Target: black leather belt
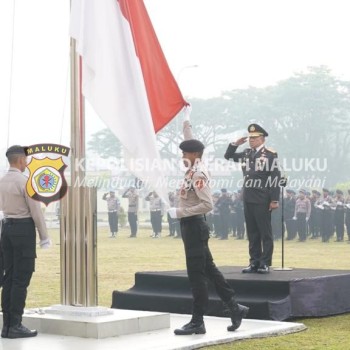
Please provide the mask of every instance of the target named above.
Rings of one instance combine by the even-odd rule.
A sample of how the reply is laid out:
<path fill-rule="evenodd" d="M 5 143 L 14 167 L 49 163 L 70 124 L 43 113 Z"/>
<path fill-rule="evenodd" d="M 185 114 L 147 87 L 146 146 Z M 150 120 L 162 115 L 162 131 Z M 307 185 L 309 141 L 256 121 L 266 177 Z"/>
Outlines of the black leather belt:
<path fill-rule="evenodd" d="M 198 220 L 203 220 L 205 219 L 205 215 L 201 214 L 197 214 L 199 215 L 188 216 L 190 217 L 185 217 L 181 218 L 181 221 L 185 221 Z"/>
<path fill-rule="evenodd" d="M 5 224 L 18 223 L 33 223 L 33 219 L 31 218 L 7 218 L 3 219 L 3 221 Z"/>

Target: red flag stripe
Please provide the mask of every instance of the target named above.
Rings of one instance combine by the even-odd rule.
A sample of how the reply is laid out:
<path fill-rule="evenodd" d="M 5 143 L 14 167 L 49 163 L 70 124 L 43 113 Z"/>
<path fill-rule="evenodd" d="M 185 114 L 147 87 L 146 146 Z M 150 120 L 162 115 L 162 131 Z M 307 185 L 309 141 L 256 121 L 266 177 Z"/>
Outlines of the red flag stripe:
<path fill-rule="evenodd" d="M 153 122 L 155 132 L 159 131 L 175 117 L 187 103 L 184 99 L 174 78 L 170 70 L 156 35 L 144 4 L 142 0 L 117 0 L 123 15 L 129 23 L 132 34 L 136 52 L 140 62 Z"/>

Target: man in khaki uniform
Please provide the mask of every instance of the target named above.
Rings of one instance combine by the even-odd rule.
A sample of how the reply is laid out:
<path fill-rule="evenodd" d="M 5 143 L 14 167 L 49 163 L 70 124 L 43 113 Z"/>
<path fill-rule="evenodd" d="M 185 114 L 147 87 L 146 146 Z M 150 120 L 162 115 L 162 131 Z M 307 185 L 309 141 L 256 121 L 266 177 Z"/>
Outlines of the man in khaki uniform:
<path fill-rule="evenodd" d="M 22 317 L 24 309 L 27 292 L 35 265 L 36 251 L 36 234 L 35 227 L 38 229 L 40 238 L 40 246 L 47 249 L 51 244 L 47 232 L 45 221 L 40 207 L 40 203 L 29 197 L 26 191 L 26 187 L 27 177 L 22 174 L 26 168 L 26 148 L 17 145 L 9 148 L 6 153 L 10 166 L 9 170 L 0 180 L 0 209 L 4 215 L 1 238 L 1 243 L 5 272 L 1 299 L 1 303 L 3 315 L 3 326 L 1 334 L 1 338 L 17 338 L 32 337 L 37 335 L 37 330 L 30 330 L 22 325 Z"/>
<path fill-rule="evenodd" d="M 167 211 L 172 218 L 180 218 L 181 229 L 185 252 L 188 277 L 191 285 L 193 300 L 192 320 L 181 328 L 174 331 L 175 335 L 181 335 L 202 334 L 206 333 L 203 317 L 206 311 L 208 304 L 208 292 L 207 279 L 212 281 L 219 296 L 229 309 L 232 325 L 227 327 L 228 331 L 233 331 L 240 327 L 242 319 L 247 315 L 249 308 L 238 304 L 235 299 L 235 293 L 214 263 L 213 258 L 208 245 L 209 235 L 209 229 L 204 216 L 213 209 L 213 205 L 211 191 L 209 184 L 209 175 L 201 160 L 204 148 L 204 145 L 199 141 L 192 138 L 191 126 L 188 121 L 184 121 L 184 132 L 185 140 L 179 146 L 183 153 L 183 160 L 185 165 L 188 169 L 185 176 L 180 192 L 180 200 L 178 208 L 171 208 Z"/>

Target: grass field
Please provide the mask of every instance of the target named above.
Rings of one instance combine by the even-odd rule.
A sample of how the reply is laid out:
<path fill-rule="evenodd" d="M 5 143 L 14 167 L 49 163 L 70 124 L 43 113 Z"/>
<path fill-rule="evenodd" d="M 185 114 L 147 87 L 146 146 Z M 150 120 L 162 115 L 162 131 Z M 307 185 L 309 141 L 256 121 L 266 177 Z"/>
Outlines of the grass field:
<path fill-rule="evenodd" d="M 133 286 L 135 272 L 185 269 L 184 257 L 182 241 L 168 237 L 157 239 L 150 238 L 151 231 L 147 229 L 140 230 L 137 239 L 128 239 L 129 233 L 128 229 L 122 229 L 116 239 L 109 238 L 107 228 L 99 228 L 98 237 L 98 273 L 99 305 L 110 307 L 112 299 L 112 290 L 125 290 Z M 209 347 L 213 350 L 222 350 L 233 349 L 240 350 L 288 349 L 350 350 L 350 313 L 339 316 L 321 318 L 293 320 L 305 324 L 309 329 L 301 333 L 265 339 L 249 340 L 238 342 L 232 344 Z M 323 243 L 318 240 L 309 240 L 305 242 L 289 241 L 285 243 L 285 266 L 300 268 L 329 268 L 350 270 L 350 246 L 347 242 L 335 243 L 337 242 Z M 46 306 L 60 303 L 59 230 L 51 229 L 50 234 L 53 241 L 53 248 L 46 250 L 37 250 L 36 270 L 29 288 L 26 308 Z M 217 266 L 245 266 L 248 261 L 248 241 L 231 238 L 227 241 L 222 241 L 212 238 L 209 243 Z M 281 242 L 276 241 L 273 266 L 281 266 Z M 165 229 L 164 236 L 168 233 Z"/>

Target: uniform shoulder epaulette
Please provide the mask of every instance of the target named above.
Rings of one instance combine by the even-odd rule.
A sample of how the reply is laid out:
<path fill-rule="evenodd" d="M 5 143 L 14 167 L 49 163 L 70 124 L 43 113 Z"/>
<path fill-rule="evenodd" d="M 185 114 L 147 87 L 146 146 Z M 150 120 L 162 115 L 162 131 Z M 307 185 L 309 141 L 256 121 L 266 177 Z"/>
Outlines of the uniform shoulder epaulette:
<path fill-rule="evenodd" d="M 266 150 L 272 153 L 276 154 L 277 152 L 277 151 L 269 147 L 265 147 L 265 151 Z"/>

